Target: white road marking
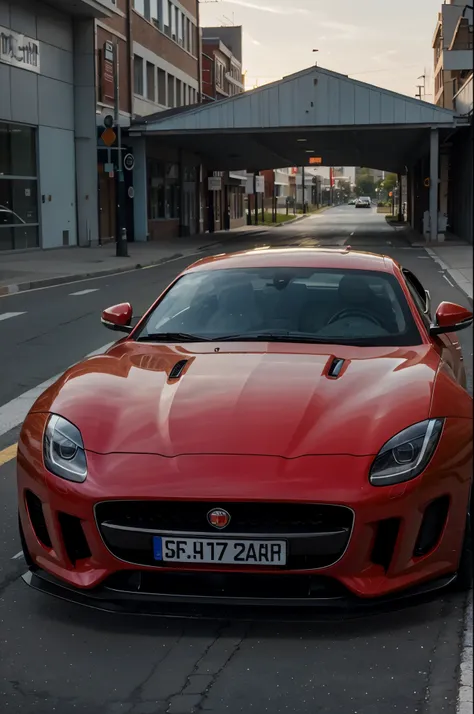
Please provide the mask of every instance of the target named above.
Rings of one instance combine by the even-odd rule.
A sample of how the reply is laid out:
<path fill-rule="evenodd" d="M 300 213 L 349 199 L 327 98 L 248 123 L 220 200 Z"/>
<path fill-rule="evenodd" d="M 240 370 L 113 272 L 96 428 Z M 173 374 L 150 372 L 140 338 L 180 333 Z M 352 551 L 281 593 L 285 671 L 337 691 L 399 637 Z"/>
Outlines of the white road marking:
<path fill-rule="evenodd" d="M 39 396 L 50 386 L 56 382 L 64 372 L 62 372 L 47 380 L 0 407 L 0 436 L 1 436 L 22 423 L 31 407 Z M 114 341 L 85 356 L 83 359 L 101 354 L 114 344 Z"/>
<path fill-rule="evenodd" d="M 472 714 L 473 708 L 473 609 L 472 590 L 470 593 L 464 621 L 464 629 L 462 647 L 458 697 L 456 711 L 457 714 Z"/>
<path fill-rule="evenodd" d="M 23 558 L 24 557 L 23 552 L 24 551 L 20 551 L 11 558 L 13 560 L 19 560 Z"/>
<path fill-rule="evenodd" d="M 392 245 L 392 242 L 390 241 L 386 241 L 386 244 L 390 246 Z"/>
<path fill-rule="evenodd" d="M 75 292 L 70 294 L 70 296 L 80 296 L 98 291 L 100 289 L 98 288 L 94 289 L 86 289 L 81 291 Z"/>
<path fill-rule="evenodd" d="M 351 234 L 350 232 L 350 237 L 352 237 L 355 233 L 356 232 L 352 232 Z"/>
<path fill-rule="evenodd" d="M 450 286 L 454 288 L 455 286 L 449 279 L 445 274 L 443 274 L 443 278 L 450 284 Z"/>
<path fill-rule="evenodd" d="M 20 316 L 27 313 L 25 312 L 5 312 L 7 313 L 0 314 L 0 321 L 6 320 L 17 316 Z"/>
<path fill-rule="evenodd" d="M 138 268 L 131 268 L 130 270 L 120 271 L 103 275 L 89 277 L 78 280 L 71 279 L 70 281 L 58 284 L 29 289 L 30 290 L 11 292 L 4 295 L 0 295 L 0 299 L 5 298 L 11 298 L 16 295 L 23 295 L 27 293 L 65 287 L 95 280 L 102 280 L 124 275 L 145 269 L 145 267 L 149 268 L 158 268 L 170 263 L 187 258 L 203 254 L 201 250 L 196 252 L 192 253 L 175 258 L 165 260 L 159 264 L 155 264 Z"/>

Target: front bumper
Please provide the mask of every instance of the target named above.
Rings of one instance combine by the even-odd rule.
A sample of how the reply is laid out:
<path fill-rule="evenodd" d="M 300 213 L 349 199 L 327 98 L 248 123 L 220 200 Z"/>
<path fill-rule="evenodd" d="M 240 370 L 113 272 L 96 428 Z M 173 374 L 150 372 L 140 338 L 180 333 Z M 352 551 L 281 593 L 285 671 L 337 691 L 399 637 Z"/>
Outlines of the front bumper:
<path fill-rule="evenodd" d="M 448 583 L 458 569 L 470 489 L 472 453 L 471 428 L 466 420 L 448 419 L 438 449 L 426 471 L 411 482 L 385 488 L 373 488 L 367 481 L 371 457 L 316 456 L 284 461 L 275 457 L 225 456 L 186 456 L 169 459 L 151 455 L 88 454 L 89 475 L 84 484 L 73 484 L 57 478 L 45 470 L 41 457 L 28 443 L 41 443 L 43 423 L 39 414 L 27 423 L 32 440 L 20 439 L 17 462 L 19 509 L 26 547 L 34 569 L 29 584 L 47 591 L 58 591 L 63 598 L 121 612 L 125 601 L 133 603 L 132 609 L 153 609 L 158 602 L 193 605 L 210 604 L 213 608 L 220 603 L 277 606 L 285 605 L 324 609 L 369 608 L 368 600 L 378 605 L 428 587 L 425 583 Z M 332 550 L 329 562 L 293 559 L 285 569 L 268 569 L 254 566 L 161 566 L 135 558 L 120 557 L 116 544 L 105 543 L 95 519 L 95 508 L 106 497 L 108 502 L 137 501 L 202 504 L 203 499 L 219 507 L 226 503 L 279 504 L 346 508 L 355 514 L 348 542 L 336 559 Z M 417 545 L 431 505 L 438 504 L 438 535 L 425 551 Z M 219 589 L 218 578 L 235 578 L 249 583 L 247 591 L 234 596 L 232 589 Z M 43 517 L 46 536 L 32 526 L 32 513 L 38 503 Z M 147 579 L 147 587 L 124 586 L 120 578 L 143 578 Z M 175 587 L 174 576 L 192 576 L 190 588 Z M 329 543 L 326 532 L 321 540 L 328 556 Z M 259 532 L 261 538 L 275 537 L 275 533 Z M 260 578 L 263 594 L 255 596 Z M 308 588 L 303 578 L 313 578 Z M 26 502 L 33 493 L 33 505 Z M 154 576 L 157 581 L 147 589 Z"/>
<path fill-rule="evenodd" d="M 180 594 L 170 595 L 165 593 L 120 589 L 105 583 L 91 590 L 80 590 L 60 581 L 49 574 L 33 567 L 23 577 L 24 582 L 33 589 L 67 602 L 111 613 L 173 618 L 219 620 L 235 619 L 252 621 L 256 619 L 277 622 L 312 621 L 334 617 L 338 619 L 353 619 L 399 609 L 427 602 L 436 593 L 450 586 L 456 580 L 456 575 L 445 576 L 389 596 L 366 600 L 354 597 L 348 592 L 331 597 L 285 598 L 240 598 L 221 596 L 203 596 Z"/>

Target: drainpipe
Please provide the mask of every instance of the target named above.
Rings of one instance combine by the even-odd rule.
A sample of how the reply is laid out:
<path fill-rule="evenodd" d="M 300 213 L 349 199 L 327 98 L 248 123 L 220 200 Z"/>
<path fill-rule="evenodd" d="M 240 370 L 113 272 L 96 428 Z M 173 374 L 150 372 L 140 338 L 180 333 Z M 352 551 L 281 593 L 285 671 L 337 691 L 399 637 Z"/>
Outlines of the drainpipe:
<path fill-rule="evenodd" d="M 133 39 L 132 16 L 132 9 L 131 11 L 132 0 L 128 0 L 126 4 L 127 37 L 128 51 L 129 55 L 128 68 L 129 101 L 131 120 L 134 116 L 133 111 L 133 80 L 134 76 L 133 67 Z"/>
<path fill-rule="evenodd" d="M 201 39 L 200 16 L 200 0 L 197 0 L 197 6 L 196 4 L 197 14 L 197 22 L 198 44 L 198 103 L 202 103 L 202 48 Z"/>

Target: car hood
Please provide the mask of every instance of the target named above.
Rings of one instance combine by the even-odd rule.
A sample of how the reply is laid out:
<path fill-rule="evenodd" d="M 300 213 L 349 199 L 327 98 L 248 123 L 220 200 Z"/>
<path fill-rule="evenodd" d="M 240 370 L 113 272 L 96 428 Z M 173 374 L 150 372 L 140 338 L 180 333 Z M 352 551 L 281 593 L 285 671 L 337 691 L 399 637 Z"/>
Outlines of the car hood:
<path fill-rule="evenodd" d="M 334 353 L 314 345 L 263 344 L 193 345 L 193 351 L 164 345 L 149 345 L 125 341 L 111 349 L 107 354 L 92 358 L 71 368 L 38 399 L 31 411 L 56 413 L 74 423 L 81 431 L 86 449 L 99 453 L 151 453 L 171 457 L 182 454 L 234 454 L 275 455 L 290 459 L 306 455 L 334 454 L 375 455 L 388 439 L 409 425 L 428 418 L 439 357 L 429 345 L 406 348 L 353 348 L 333 346 Z M 338 378 L 330 378 L 327 372 L 335 357 L 345 360 Z M 171 369 L 181 360 L 185 362 L 179 378 L 170 378 Z"/>

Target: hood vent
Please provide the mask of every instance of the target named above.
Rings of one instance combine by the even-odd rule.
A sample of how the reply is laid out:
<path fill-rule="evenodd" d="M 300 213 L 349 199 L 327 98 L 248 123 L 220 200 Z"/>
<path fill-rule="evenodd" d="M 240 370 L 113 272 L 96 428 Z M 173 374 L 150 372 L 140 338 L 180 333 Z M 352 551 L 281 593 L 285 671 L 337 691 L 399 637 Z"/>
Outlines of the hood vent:
<path fill-rule="evenodd" d="M 338 378 L 343 367 L 345 360 L 338 358 L 334 358 L 331 363 L 327 374 L 328 378 L 336 379 Z"/>
<path fill-rule="evenodd" d="M 183 373 L 184 369 L 188 362 L 188 360 L 180 360 L 174 365 L 169 374 L 169 379 L 179 379 Z"/>

